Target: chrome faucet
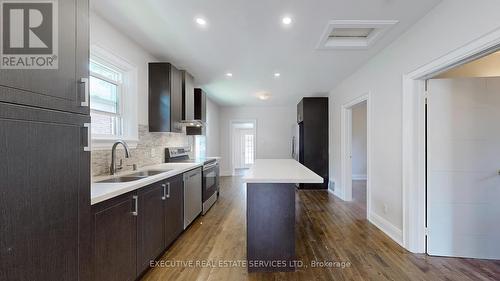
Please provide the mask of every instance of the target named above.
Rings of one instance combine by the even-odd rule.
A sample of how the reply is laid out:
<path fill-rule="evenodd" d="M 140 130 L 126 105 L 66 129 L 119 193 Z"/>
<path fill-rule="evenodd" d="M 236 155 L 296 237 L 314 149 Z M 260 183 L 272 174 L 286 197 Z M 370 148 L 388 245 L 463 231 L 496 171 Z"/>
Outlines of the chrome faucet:
<path fill-rule="evenodd" d="M 111 158 L 110 175 L 114 175 L 115 174 L 117 170 L 122 169 L 122 160 L 120 160 L 120 164 L 117 168 L 116 161 L 116 146 L 117 148 L 118 144 L 122 144 L 125 150 L 125 156 L 126 158 L 130 158 L 131 156 L 128 146 L 123 140 L 119 140 L 115 142 L 112 147 Z"/>

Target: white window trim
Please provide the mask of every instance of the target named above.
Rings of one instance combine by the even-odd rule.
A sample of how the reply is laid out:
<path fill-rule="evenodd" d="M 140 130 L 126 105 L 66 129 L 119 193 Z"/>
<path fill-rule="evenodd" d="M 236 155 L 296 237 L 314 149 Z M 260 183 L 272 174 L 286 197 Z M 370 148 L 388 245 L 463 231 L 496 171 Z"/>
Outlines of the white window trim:
<path fill-rule="evenodd" d="M 137 147 L 138 140 L 138 129 L 137 98 L 138 94 L 137 79 L 138 72 L 136 67 L 124 59 L 97 45 L 92 45 L 90 51 L 91 59 L 104 64 L 105 65 L 110 64 L 116 68 L 123 72 L 122 80 L 123 80 L 120 92 L 120 110 L 122 121 L 121 136 L 104 136 L 100 135 L 92 136 L 92 145 L 94 150 L 106 150 L 111 149 L 113 143 L 119 140 L 125 140 L 131 149 Z"/>

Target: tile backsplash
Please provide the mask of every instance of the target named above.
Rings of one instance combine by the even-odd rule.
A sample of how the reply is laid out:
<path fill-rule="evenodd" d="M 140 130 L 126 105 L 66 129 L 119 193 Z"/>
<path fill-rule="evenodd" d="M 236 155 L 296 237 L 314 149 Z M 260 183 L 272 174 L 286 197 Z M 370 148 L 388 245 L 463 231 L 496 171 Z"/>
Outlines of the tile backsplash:
<path fill-rule="evenodd" d="M 117 147 L 116 161 L 119 163 L 120 159 L 123 159 L 123 169 L 120 171 L 132 170 L 132 166 L 126 166 L 129 165 L 136 164 L 139 168 L 143 166 L 158 164 L 164 162 L 164 149 L 167 147 L 189 146 L 190 142 L 189 139 L 191 137 L 184 134 L 174 133 L 150 133 L 147 125 L 139 125 L 139 141 L 136 148 L 130 150 L 131 158 L 126 159 L 122 145 Z M 91 158 L 92 163 L 91 165 L 92 175 L 97 176 L 109 174 L 109 170 L 111 161 L 111 149 L 106 150 L 100 150 L 92 151 Z"/>

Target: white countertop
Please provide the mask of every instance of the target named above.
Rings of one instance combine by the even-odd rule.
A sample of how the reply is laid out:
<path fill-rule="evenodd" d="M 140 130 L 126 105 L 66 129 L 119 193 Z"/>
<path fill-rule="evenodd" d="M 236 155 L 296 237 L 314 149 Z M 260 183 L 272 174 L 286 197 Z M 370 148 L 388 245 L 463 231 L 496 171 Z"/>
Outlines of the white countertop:
<path fill-rule="evenodd" d="M 323 178 L 312 171 L 294 159 L 257 159 L 248 172 L 246 176 L 243 177 L 243 181 L 249 183 L 323 183 Z"/>
<path fill-rule="evenodd" d="M 129 171 L 121 173 L 118 173 L 114 176 L 106 176 L 96 177 L 92 179 L 93 183 L 91 185 L 91 205 L 93 205 L 112 198 L 143 187 L 162 180 L 185 172 L 203 165 L 199 163 L 164 163 L 161 164 L 143 167 L 137 171 Z M 134 181 L 119 183 L 95 183 L 97 182 L 115 177 L 124 176 L 137 172 L 148 170 L 166 170 L 168 169 L 172 169 L 166 172 Z"/>

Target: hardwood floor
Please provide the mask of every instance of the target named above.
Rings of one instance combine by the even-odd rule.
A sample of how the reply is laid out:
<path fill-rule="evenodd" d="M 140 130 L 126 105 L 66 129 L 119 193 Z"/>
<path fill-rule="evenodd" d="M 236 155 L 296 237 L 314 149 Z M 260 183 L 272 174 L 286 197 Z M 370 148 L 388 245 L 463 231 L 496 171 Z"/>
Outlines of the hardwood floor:
<path fill-rule="evenodd" d="M 238 262 L 244 262 L 246 255 L 246 211 L 246 190 L 238 177 L 221 177 L 221 196 L 206 216 L 198 218 L 193 224 L 162 257 L 163 267 L 154 267 L 144 276 L 143 280 L 187 280 L 284 280 L 288 281 L 313 280 L 500 280 L 500 261 L 493 261 L 453 258 L 430 257 L 422 254 L 411 254 L 394 242 L 366 220 L 366 213 L 362 205 L 355 202 L 343 202 L 326 191 L 296 191 L 297 225 L 297 259 L 304 263 L 304 267 L 290 273 L 247 273 L 246 267 L 238 266 Z M 344 266 L 316 268 L 310 266 L 312 261 L 333 261 L 344 262 Z M 196 261 L 223 262 L 233 262 L 235 266 L 224 267 L 196 265 Z"/>

